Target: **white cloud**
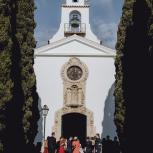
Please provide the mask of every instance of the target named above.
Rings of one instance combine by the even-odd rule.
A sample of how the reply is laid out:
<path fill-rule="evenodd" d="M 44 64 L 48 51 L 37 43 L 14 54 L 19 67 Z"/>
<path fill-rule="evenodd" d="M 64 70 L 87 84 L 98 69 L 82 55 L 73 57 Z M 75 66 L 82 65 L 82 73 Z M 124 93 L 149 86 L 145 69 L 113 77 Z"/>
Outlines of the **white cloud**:
<path fill-rule="evenodd" d="M 57 29 L 56 28 L 44 27 L 40 29 L 37 29 L 36 33 L 35 31 L 35 38 L 37 42 L 37 47 L 47 44 L 49 39 L 56 33 Z"/>
<path fill-rule="evenodd" d="M 98 21 L 94 22 L 94 31 L 100 40 L 102 40 L 103 44 L 114 49 L 115 47 L 116 42 L 117 38 L 117 32 L 118 24 L 114 22 L 110 23 L 105 23 L 101 21 L 97 22 Z"/>

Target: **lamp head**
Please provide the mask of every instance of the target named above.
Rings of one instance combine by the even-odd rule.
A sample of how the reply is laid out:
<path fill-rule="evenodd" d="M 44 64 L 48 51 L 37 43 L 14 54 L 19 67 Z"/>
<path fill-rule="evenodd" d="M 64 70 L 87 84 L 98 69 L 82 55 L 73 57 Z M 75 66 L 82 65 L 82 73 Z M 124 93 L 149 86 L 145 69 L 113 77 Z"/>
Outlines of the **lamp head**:
<path fill-rule="evenodd" d="M 44 105 L 42 109 L 43 116 L 46 117 L 48 113 L 49 109 L 47 105 Z"/>

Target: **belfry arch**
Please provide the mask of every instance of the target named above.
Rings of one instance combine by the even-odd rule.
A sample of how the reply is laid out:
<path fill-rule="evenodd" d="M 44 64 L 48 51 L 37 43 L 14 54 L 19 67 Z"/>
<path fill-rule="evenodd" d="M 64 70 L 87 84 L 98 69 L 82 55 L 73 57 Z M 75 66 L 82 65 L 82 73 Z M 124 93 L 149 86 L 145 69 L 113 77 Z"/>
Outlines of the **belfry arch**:
<path fill-rule="evenodd" d="M 79 32 L 81 27 L 81 13 L 79 11 L 75 10 L 74 10 L 70 12 L 69 19 L 69 23 L 71 30 L 71 32 Z"/>

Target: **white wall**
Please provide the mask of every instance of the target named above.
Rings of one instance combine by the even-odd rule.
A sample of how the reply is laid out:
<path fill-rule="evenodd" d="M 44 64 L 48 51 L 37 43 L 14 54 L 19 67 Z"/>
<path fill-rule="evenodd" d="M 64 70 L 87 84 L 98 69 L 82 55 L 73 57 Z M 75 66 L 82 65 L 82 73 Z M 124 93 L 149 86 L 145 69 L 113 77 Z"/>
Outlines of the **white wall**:
<path fill-rule="evenodd" d="M 69 59 L 69 57 L 36 57 L 35 59 L 35 63 L 34 67 L 36 75 L 37 83 L 37 89 L 39 96 L 41 100 L 41 105 L 47 104 L 49 108 L 49 113 L 47 117 L 46 130 L 46 136 L 51 134 L 51 130 L 54 123 L 54 115 L 55 111 L 61 108 L 63 104 L 63 84 L 61 76 L 61 69 L 64 63 L 65 64 Z M 114 82 L 115 67 L 114 66 L 114 59 L 112 58 L 100 57 L 95 58 L 91 57 L 81 57 L 80 59 L 88 66 L 89 72 L 89 76 L 87 80 L 86 93 L 86 104 L 87 108 L 88 108 L 94 112 L 94 125 L 96 126 L 97 132 L 101 133 L 102 131 L 102 122 L 104 114 L 104 104 L 109 90 Z"/>

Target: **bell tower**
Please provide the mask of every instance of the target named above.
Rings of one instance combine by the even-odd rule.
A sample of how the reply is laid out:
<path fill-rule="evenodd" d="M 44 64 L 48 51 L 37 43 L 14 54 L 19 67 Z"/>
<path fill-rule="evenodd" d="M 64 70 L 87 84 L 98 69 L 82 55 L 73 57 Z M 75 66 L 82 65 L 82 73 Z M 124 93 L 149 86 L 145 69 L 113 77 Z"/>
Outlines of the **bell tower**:
<path fill-rule="evenodd" d="M 92 31 L 90 26 L 89 17 L 89 10 L 90 6 L 88 1 L 86 0 L 64 0 L 62 1 L 61 10 L 61 20 L 60 27 L 56 34 L 54 35 L 52 39 L 49 40 L 49 43 L 57 41 L 61 39 L 66 38 L 75 34 L 82 37 L 89 39 L 95 42 L 100 43 L 100 42 Z"/>

